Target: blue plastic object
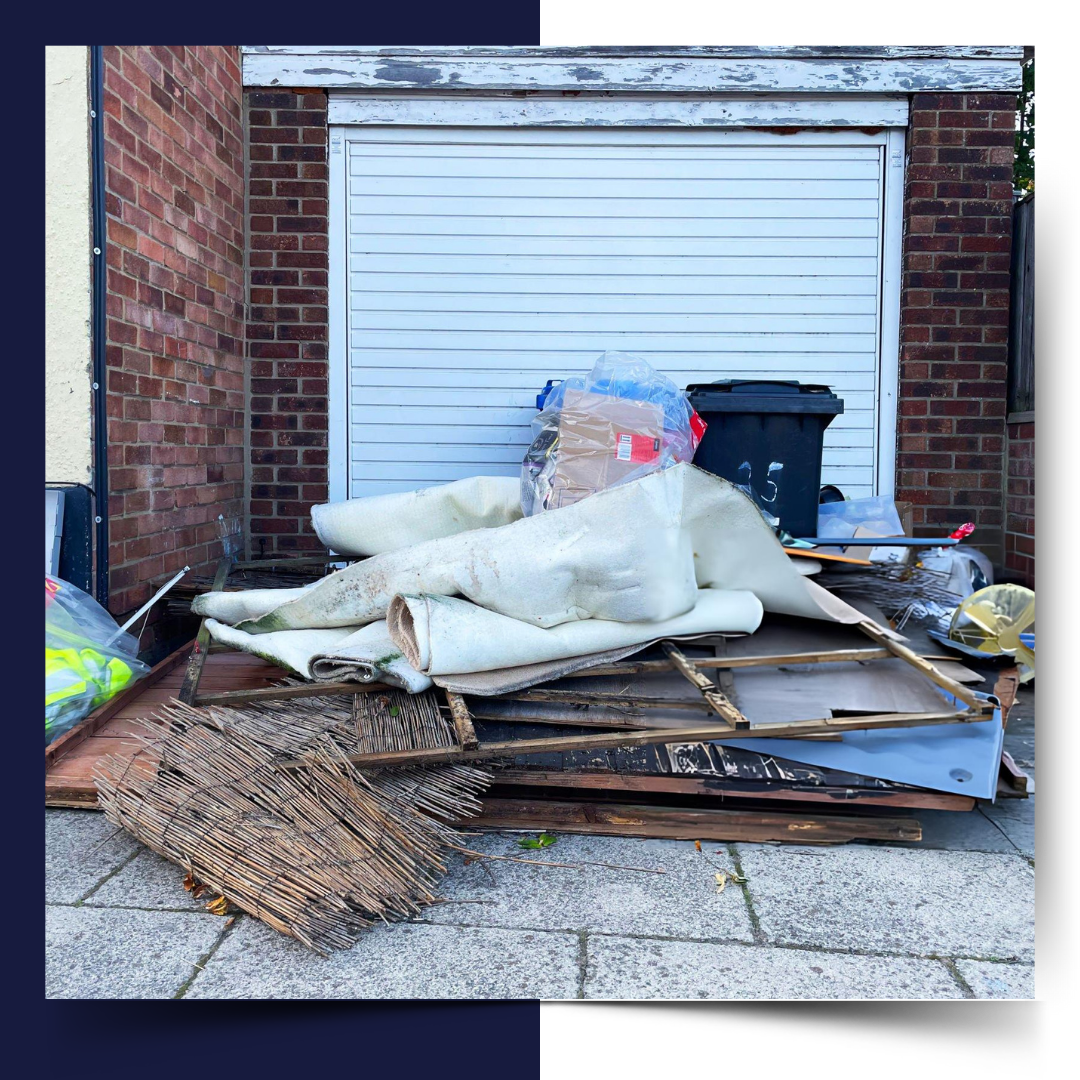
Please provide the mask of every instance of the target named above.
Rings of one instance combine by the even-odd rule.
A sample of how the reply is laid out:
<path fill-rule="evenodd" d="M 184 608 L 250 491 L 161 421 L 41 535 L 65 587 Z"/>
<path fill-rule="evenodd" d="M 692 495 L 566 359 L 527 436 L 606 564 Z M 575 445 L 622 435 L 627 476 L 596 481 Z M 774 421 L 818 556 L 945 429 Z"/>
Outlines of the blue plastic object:
<path fill-rule="evenodd" d="M 564 381 L 560 379 L 548 379 L 544 388 L 536 397 L 536 406 L 537 410 L 543 410 L 546 402 L 555 387 Z"/>
<path fill-rule="evenodd" d="M 812 740 L 755 738 L 744 740 L 727 740 L 723 744 L 803 763 L 976 798 L 994 800 L 996 793 L 1004 732 L 999 709 L 995 709 L 992 718 L 984 721 L 848 732 L 842 733 L 840 742 L 816 742 Z M 956 703 L 954 698 L 941 692 L 948 701 Z"/>

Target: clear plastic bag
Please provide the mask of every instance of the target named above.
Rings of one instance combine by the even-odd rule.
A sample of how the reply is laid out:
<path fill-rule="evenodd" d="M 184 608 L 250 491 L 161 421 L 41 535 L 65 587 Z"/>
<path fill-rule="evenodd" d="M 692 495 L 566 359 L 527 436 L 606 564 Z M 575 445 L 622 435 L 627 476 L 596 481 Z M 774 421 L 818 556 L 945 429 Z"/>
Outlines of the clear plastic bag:
<path fill-rule="evenodd" d="M 552 387 L 532 424 L 533 440 L 523 460 L 521 475 L 521 507 L 526 516 L 576 502 L 592 493 L 692 459 L 705 427 L 683 390 L 640 357 L 610 350 L 599 357 L 589 375 L 569 378 Z"/>
<path fill-rule="evenodd" d="M 870 497 L 820 504 L 818 508 L 818 537 L 854 538 L 857 528 L 862 527 L 877 535 L 886 536 L 903 536 L 904 530 L 894 502 L 890 497 Z"/>
<path fill-rule="evenodd" d="M 115 621 L 91 596 L 66 581 L 45 575 L 45 600 L 46 706 L 45 711 L 46 745 L 74 725 L 91 711 L 149 672 L 148 666 L 137 659 L 138 642 L 132 635 L 121 632 Z"/>

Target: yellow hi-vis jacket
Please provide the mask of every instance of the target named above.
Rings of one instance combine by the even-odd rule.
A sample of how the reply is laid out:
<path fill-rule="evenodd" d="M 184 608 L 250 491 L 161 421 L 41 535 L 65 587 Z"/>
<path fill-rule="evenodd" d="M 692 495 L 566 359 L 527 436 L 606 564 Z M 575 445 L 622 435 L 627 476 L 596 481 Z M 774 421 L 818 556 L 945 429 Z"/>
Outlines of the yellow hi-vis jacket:
<path fill-rule="evenodd" d="M 69 706 L 78 700 L 92 696 L 89 708 L 94 708 L 113 696 L 134 680 L 134 673 L 129 665 L 117 657 L 109 657 L 90 647 L 57 649 L 46 646 L 45 690 L 46 728 Z"/>

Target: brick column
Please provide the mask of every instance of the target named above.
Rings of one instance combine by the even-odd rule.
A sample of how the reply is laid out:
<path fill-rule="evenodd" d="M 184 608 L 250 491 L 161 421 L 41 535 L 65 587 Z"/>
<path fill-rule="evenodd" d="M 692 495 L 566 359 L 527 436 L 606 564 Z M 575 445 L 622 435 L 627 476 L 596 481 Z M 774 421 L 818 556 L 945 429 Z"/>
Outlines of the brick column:
<path fill-rule="evenodd" d="M 324 91 L 249 91 L 246 96 L 249 143 L 248 200 L 250 303 L 247 331 L 250 366 L 251 516 L 251 556 L 295 553 L 321 549 L 310 523 L 310 507 L 327 499 L 327 283 L 328 279 L 327 99 Z"/>
<path fill-rule="evenodd" d="M 1035 583 L 1035 424 L 1033 419 L 1008 424 L 1008 444 L 1006 490 L 1005 565 L 1034 590 Z"/>
<path fill-rule="evenodd" d="M 138 606 L 151 595 L 156 582 L 187 564 L 202 569 L 240 548 L 243 516 L 243 429 L 245 404 L 243 366 L 243 144 L 239 58 L 236 46 L 104 46 L 104 94 L 107 232 L 107 365 L 110 609 L 119 615 Z"/>
<path fill-rule="evenodd" d="M 1009 299 L 1013 149 L 1016 98 L 1008 94 L 923 94 L 913 95 L 905 208 L 904 264 L 901 309 L 900 400 L 896 497 L 915 503 L 915 523 L 930 532 L 972 521 L 978 525 L 973 540 L 996 561 L 1001 562 Z"/>

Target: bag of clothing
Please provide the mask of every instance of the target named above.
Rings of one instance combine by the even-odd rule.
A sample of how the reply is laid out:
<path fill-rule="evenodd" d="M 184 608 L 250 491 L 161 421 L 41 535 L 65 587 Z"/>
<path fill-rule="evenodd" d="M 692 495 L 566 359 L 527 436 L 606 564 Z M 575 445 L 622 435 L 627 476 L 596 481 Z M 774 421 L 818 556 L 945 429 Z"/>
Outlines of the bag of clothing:
<path fill-rule="evenodd" d="M 122 632 L 113 619 L 91 596 L 66 581 L 46 575 L 45 612 L 45 711 L 46 745 L 73 726 L 97 707 L 145 675 L 150 669 L 137 658 L 138 642 L 132 635 Z"/>

